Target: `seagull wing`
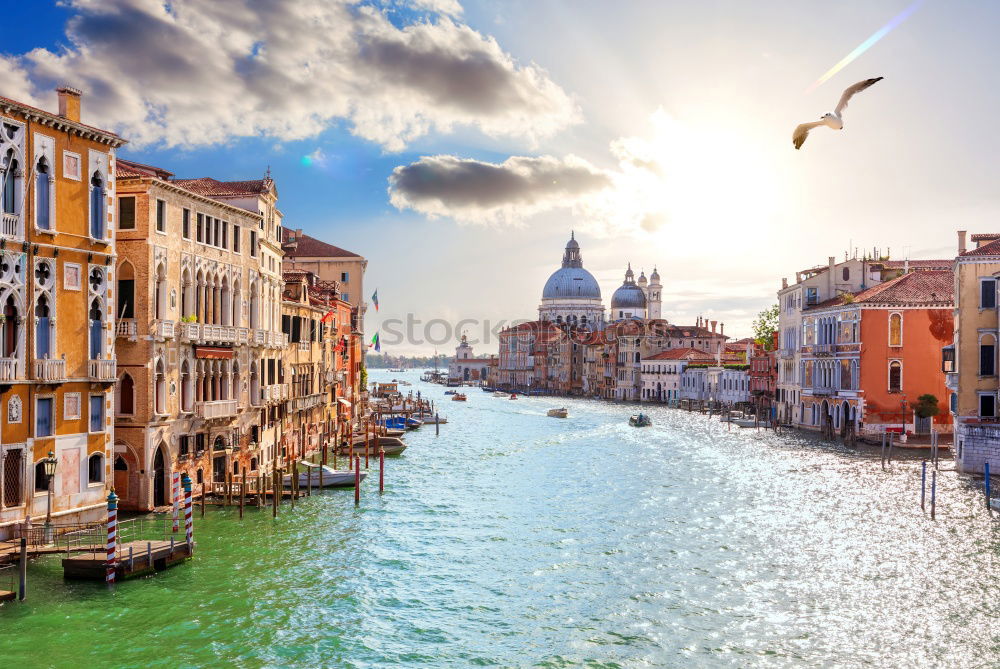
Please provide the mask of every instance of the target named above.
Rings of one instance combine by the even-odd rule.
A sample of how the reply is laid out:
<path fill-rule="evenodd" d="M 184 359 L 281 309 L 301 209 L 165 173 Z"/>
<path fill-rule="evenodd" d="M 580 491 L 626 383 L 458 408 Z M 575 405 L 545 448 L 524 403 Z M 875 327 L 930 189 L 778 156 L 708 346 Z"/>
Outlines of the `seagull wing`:
<path fill-rule="evenodd" d="M 864 80 L 853 85 L 847 88 L 843 93 L 838 104 L 835 109 L 835 114 L 841 115 L 842 111 L 847 108 L 849 100 L 857 93 L 862 91 L 873 85 L 884 78 L 882 77 L 877 77 Z"/>
<path fill-rule="evenodd" d="M 825 125 L 823 121 L 816 121 L 801 124 L 796 127 L 793 133 L 793 143 L 796 149 L 800 149 L 807 137 L 810 130 L 819 126 Z"/>

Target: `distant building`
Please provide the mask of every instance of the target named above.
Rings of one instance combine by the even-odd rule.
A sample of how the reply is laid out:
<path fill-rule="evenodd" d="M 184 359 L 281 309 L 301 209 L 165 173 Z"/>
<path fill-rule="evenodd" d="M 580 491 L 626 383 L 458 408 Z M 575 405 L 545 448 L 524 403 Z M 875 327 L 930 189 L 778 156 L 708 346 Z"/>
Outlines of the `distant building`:
<path fill-rule="evenodd" d="M 670 402 L 680 399 L 681 376 L 689 363 L 712 364 L 716 357 L 700 349 L 686 348 L 674 348 L 640 358 L 642 385 L 641 401 L 652 402 Z"/>
<path fill-rule="evenodd" d="M 468 343 L 467 336 L 463 334 L 459 345 L 456 349 L 455 359 L 449 365 L 449 373 L 448 378 L 450 382 L 473 383 L 485 382 L 490 362 L 490 358 L 476 358 L 473 352 L 472 346 Z"/>

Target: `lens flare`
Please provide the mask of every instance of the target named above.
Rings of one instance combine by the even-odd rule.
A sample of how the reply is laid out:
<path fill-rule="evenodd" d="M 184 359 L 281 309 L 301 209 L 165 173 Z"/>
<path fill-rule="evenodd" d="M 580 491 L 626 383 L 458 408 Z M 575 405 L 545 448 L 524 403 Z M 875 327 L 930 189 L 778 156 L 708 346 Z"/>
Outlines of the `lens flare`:
<path fill-rule="evenodd" d="M 835 75 L 841 70 L 870 48 L 903 22 L 922 5 L 924 0 L 915 0 L 887 23 L 863 42 L 806 89 L 806 93 L 810 93 Z"/>

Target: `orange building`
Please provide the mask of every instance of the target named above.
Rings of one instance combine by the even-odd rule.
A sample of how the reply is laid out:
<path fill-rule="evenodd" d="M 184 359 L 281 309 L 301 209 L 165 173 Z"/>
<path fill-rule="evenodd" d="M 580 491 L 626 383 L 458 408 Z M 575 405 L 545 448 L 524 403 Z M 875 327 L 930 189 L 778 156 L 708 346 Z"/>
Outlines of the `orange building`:
<path fill-rule="evenodd" d="M 81 92 L 64 87 L 58 90 L 58 114 L 0 97 L 0 332 L 0 539 L 6 538 L 29 516 L 37 524 L 48 515 L 56 526 L 104 518 L 112 452 L 111 391 L 117 374 L 114 355 L 115 151 L 125 142 L 115 134 L 80 123 Z M 57 467 L 50 481 L 43 461 L 52 452 Z"/>
<path fill-rule="evenodd" d="M 933 425 L 937 430 L 950 431 L 951 418 L 947 410 L 948 391 L 939 361 L 939 349 L 952 340 L 953 328 L 954 274 L 950 271 L 912 271 L 897 278 L 856 293 L 846 293 L 803 311 L 803 320 L 801 425 L 808 428 L 830 428 L 844 435 L 852 424 L 857 432 L 876 433 L 885 431 L 927 434 Z M 940 412 L 934 419 L 916 416 L 913 406 L 926 393 L 938 399 Z"/>

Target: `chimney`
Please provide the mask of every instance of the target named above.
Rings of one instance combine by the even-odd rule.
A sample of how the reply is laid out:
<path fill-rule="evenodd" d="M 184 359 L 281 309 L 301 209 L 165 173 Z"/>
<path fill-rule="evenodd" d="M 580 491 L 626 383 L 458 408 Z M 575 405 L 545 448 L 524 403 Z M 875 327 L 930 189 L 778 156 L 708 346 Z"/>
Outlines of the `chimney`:
<path fill-rule="evenodd" d="M 782 278 L 782 289 L 786 289 L 788 286 L 788 281 L 786 277 L 784 278 Z"/>
<path fill-rule="evenodd" d="M 957 231 L 958 239 L 958 254 L 960 255 L 966 252 L 966 239 L 967 231 L 963 230 Z"/>
<path fill-rule="evenodd" d="M 910 270 L 909 265 L 909 260 L 908 258 L 904 260 L 904 274 L 908 274 Z"/>
<path fill-rule="evenodd" d="M 716 330 L 717 321 L 713 320 L 711 322 L 710 320 L 712 334 L 713 333 L 714 334 Z"/>
<path fill-rule="evenodd" d="M 79 122 L 82 91 L 70 87 L 64 86 L 56 89 L 58 97 L 58 115 L 71 121 Z"/>
<path fill-rule="evenodd" d="M 724 323 L 720 323 L 719 326 L 719 333 L 720 335 L 724 335 Z"/>
<path fill-rule="evenodd" d="M 800 272 L 796 272 L 796 284 L 801 283 L 802 279 L 802 277 L 801 279 L 802 273 Z"/>

